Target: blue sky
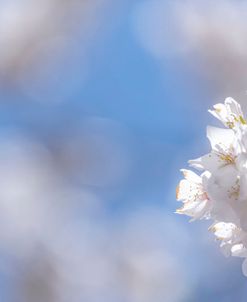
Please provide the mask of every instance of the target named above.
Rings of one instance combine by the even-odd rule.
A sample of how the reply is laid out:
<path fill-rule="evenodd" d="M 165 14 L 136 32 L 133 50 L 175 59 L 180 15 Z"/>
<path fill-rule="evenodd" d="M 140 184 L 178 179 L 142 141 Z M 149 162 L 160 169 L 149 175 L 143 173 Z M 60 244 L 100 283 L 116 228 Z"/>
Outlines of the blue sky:
<path fill-rule="evenodd" d="M 110 137 L 130 160 L 130 166 L 127 177 L 115 185 L 103 188 L 92 185 L 85 185 L 93 190 L 106 202 L 104 206 L 109 221 L 115 221 L 116 217 L 123 221 L 131 213 L 148 206 L 158 209 L 166 215 L 170 215 L 175 223 L 185 228 L 185 232 L 195 237 L 192 249 L 195 262 L 190 259 L 188 267 L 192 265 L 185 274 L 195 284 L 194 293 L 187 301 L 212 301 L 215 294 L 211 292 L 211 283 L 202 284 L 206 277 L 213 279 L 215 272 L 215 264 L 210 262 L 218 260 L 223 273 L 217 273 L 215 278 L 225 275 L 229 270 L 222 268 L 228 264 L 233 270 L 231 277 L 225 277 L 224 282 L 217 281 L 220 287 L 217 296 L 217 301 L 233 301 L 234 292 L 238 289 L 240 297 L 235 301 L 242 301 L 242 294 L 246 287 L 237 262 L 230 262 L 222 257 L 209 234 L 204 237 L 211 240 L 208 248 L 201 235 L 207 232 L 207 226 L 189 225 L 186 218 L 174 215 L 174 211 L 177 206 L 175 199 L 175 187 L 180 178 L 179 168 L 187 167 L 186 161 L 208 151 L 208 144 L 205 137 L 206 124 L 213 122 L 206 110 L 213 102 L 212 97 L 215 91 L 206 89 L 208 84 L 193 68 L 191 58 L 167 57 L 161 62 L 144 49 L 134 34 L 133 23 L 133 11 L 138 1 L 128 1 L 116 14 L 103 30 L 98 32 L 86 56 L 86 64 L 83 56 L 84 42 L 79 33 L 77 43 L 78 49 L 73 49 L 74 45 L 67 47 L 66 59 L 53 66 L 41 67 L 37 74 L 37 82 L 30 80 L 33 91 L 38 81 L 37 94 L 41 91 L 40 96 L 48 95 L 48 100 L 39 103 L 32 101 L 30 96 L 23 93 L 18 87 L 1 84 L 0 96 L 3 101 L 0 105 L 0 131 L 11 128 L 16 128 L 28 133 L 49 145 L 64 135 L 68 136 L 80 133 L 85 121 L 89 118 L 95 117 L 113 122 L 110 134 L 106 130 L 98 129 L 99 133 Z M 73 171 L 70 181 L 75 181 L 76 185 L 81 185 L 80 177 Z M 50 102 L 49 99 L 62 97 L 63 101 Z M 205 258 L 210 257 L 202 264 L 201 258 Z M 181 258 L 184 254 L 179 250 L 178 254 Z M 177 249 L 180 249 L 179 242 L 176 242 Z M 167 236 L 164 232 L 164 243 Z M 229 283 L 230 290 L 226 292 Z M 188 244 L 184 244 L 181 249 Z"/>

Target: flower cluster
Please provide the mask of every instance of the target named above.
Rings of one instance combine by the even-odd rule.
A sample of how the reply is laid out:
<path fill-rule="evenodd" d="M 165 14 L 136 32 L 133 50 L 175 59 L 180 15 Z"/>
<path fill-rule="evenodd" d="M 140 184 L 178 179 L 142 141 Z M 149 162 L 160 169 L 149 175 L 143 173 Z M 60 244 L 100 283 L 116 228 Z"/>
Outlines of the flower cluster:
<path fill-rule="evenodd" d="M 247 277 L 247 123 L 242 112 L 240 105 L 232 98 L 227 98 L 224 104 L 217 104 L 209 112 L 223 123 L 226 128 L 207 127 L 207 136 L 211 144 L 211 152 L 199 158 L 189 161 L 189 164 L 194 168 L 201 171 L 199 175 L 189 170 L 181 170 L 185 178 L 179 182 L 176 193 L 177 200 L 182 201 L 183 206 L 177 210 L 177 213 L 190 216 L 191 220 L 202 219 L 212 219 L 213 223 L 209 230 L 213 232 L 218 240 L 225 255 L 230 255 L 244 258 L 242 266 L 243 274 Z"/>

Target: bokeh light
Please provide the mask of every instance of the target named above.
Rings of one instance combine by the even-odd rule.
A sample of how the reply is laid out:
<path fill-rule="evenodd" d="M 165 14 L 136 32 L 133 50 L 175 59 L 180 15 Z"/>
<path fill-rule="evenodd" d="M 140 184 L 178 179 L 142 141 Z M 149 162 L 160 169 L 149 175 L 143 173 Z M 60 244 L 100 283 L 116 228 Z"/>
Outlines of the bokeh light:
<path fill-rule="evenodd" d="M 0 2 L 0 254 L 0 272 L 1 300 L 9 302 L 164 302 L 245 301 L 247 286 L 240 269 L 241 261 L 225 258 L 220 253 L 211 235 L 206 232 L 207 224 L 188 224 L 186 219 L 176 215 L 175 188 L 180 176 L 178 171 L 191 156 L 196 157 L 207 150 L 204 140 L 205 127 L 210 122 L 206 111 L 210 105 L 228 94 L 240 97 L 240 101 L 245 105 L 247 55 L 246 24 L 247 5 L 241 1 L 189 1 L 147 0 L 143 1 L 79 0 L 5 0 Z"/>

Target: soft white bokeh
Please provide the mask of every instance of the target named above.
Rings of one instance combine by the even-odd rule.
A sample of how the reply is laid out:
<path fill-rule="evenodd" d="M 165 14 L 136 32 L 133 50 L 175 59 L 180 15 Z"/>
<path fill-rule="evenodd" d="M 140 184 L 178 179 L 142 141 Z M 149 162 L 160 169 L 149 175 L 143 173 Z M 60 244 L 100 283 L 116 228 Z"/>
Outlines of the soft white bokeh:
<path fill-rule="evenodd" d="M 133 26 L 135 35 L 143 47 L 158 60 L 165 61 L 176 57 L 187 63 L 188 69 L 196 71 L 195 78 L 198 73 L 204 77 L 204 83 L 206 88 L 215 91 L 216 98 L 231 95 L 241 98 L 240 100 L 245 104 L 247 81 L 247 54 L 247 6 L 245 2 L 241 1 L 219 0 L 221 1 L 194 1 L 196 0 L 182 1 L 177 0 L 173 1 L 158 0 L 152 1 L 147 0 L 136 5 L 136 8 L 133 13 Z"/>
<path fill-rule="evenodd" d="M 69 1 L 51 0 L 11 0 L 9 1 L 1 1 L 0 6 L 0 78 L 2 82 L 19 89 L 19 92 L 24 94 L 28 100 L 44 102 L 59 102 L 67 100 L 81 87 L 89 71 L 90 48 L 97 47 L 97 42 L 103 34 L 106 25 L 103 21 L 107 15 L 112 13 L 112 5 L 111 0 L 105 0 L 79 1 L 73 0 Z M 77 73 L 76 80 L 78 84 L 73 83 L 70 87 L 62 84 L 66 81 L 68 81 Z"/>

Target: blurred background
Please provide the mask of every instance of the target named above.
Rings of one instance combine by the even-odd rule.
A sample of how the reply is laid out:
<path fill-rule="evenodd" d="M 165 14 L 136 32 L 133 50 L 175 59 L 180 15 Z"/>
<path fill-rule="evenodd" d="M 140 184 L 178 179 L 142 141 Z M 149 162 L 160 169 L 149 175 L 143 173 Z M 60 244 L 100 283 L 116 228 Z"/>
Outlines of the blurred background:
<path fill-rule="evenodd" d="M 207 112 L 208 108 L 230 95 L 238 100 L 247 111 L 247 5 L 245 1 L 217 0 L 130 0 L 0 0 L 0 300 L 10 302 L 151 302 L 246 301 L 247 283 L 241 272 L 241 259 L 224 258 L 213 238 L 207 231 L 210 222 L 187 223 L 189 219 L 173 214 L 179 205 L 175 200 L 175 188 L 181 176 L 178 169 L 187 167 L 186 161 L 208 152 L 209 146 L 205 134 L 206 124 L 219 125 Z"/>

